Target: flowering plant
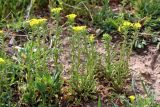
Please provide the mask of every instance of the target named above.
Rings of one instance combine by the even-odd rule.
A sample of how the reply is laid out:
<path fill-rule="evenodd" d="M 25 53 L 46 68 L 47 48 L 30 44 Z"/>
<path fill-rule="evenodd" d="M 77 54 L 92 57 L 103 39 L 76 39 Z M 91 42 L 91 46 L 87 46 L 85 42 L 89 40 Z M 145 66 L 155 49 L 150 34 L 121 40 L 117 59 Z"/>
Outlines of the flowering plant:
<path fill-rule="evenodd" d="M 0 58 L 0 64 L 4 64 L 5 62 L 6 61 L 2 58 Z"/>
<path fill-rule="evenodd" d="M 75 33 L 77 33 L 82 32 L 86 30 L 86 26 L 75 26 L 73 27 L 72 28 Z"/>
<path fill-rule="evenodd" d="M 52 8 L 51 11 L 52 13 L 59 14 L 62 9 L 63 8 L 57 7 L 59 8 Z"/>
<path fill-rule="evenodd" d="M 43 18 L 39 19 L 34 19 L 36 18 L 32 19 L 28 21 L 27 21 L 31 27 L 39 26 L 45 23 L 46 23 L 47 19 Z"/>

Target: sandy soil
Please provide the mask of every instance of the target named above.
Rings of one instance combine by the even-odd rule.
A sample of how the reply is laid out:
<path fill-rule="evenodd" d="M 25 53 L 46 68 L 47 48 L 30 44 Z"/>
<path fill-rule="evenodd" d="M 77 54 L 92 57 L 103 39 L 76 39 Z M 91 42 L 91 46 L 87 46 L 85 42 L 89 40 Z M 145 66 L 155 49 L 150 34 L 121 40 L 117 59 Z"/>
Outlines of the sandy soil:
<path fill-rule="evenodd" d="M 156 99 L 159 103 L 160 101 L 160 55 L 156 55 L 157 51 L 156 46 L 148 46 L 148 51 L 143 51 L 145 52 L 141 55 L 137 55 L 139 54 L 133 53 L 134 54 L 130 57 L 130 61 L 129 62 L 132 75 L 135 80 L 137 84 L 138 85 L 136 85 L 139 90 L 143 92 L 142 85 L 141 86 L 140 80 L 142 80 L 146 82 L 149 87 L 155 91 Z M 157 57 L 155 60 L 154 57 L 157 56 Z M 155 62 L 154 64 L 151 62 Z"/>

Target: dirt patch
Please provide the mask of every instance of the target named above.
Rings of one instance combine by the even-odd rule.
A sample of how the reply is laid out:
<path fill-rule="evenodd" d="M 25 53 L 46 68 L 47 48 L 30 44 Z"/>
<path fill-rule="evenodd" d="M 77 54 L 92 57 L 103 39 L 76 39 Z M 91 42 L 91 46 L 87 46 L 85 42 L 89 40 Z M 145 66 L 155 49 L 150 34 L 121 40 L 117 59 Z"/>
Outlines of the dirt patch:
<path fill-rule="evenodd" d="M 147 84 L 148 82 L 148 86 L 155 91 L 156 99 L 159 103 L 160 101 L 160 55 L 156 55 L 157 51 L 157 50 L 156 46 L 148 46 L 148 51 L 145 51 L 143 55 L 139 55 L 135 53 L 133 53 L 133 54 L 130 58 L 129 65 L 130 63 L 130 68 L 132 72 L 131 72 L 133 76 L 134 80 L 135 79 L 137 86 L 138 89 L 142 92 L 143 92 L 143 90 L 141 86 L 142 86 L 140 82 L 140 80 L 142 80 L 146 82 Z M 154 57 L 157 56 L 157 57 L 155 60 Z M 154 65 L 153 63 L 154 61 Z"/>

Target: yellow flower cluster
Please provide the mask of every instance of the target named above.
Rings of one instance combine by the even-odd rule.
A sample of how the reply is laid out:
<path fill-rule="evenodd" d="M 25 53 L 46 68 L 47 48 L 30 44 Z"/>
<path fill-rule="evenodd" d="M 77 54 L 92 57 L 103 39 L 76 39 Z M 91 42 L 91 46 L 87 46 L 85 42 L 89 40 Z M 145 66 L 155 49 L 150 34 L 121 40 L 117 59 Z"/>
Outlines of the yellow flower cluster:
<path fill-rule="evenodd" d="M 5 62 L 6 61 L 2 58 L 0 58 L 0 64 L 4 64 Z"/>
<path fill-rule="evenodd" d="M 128 27 L 132 26 L 132 23 L 128 21 L 124 21 L 122 25 Z"/>
<path fill-rule="evenodd" d="M 137 28 L 141 28 L 142 27 L 140 23 L 138 21 L 137 23 L 133 23 L 133 27 L 137 29 Z"/>
<path fill-rule="evenodd" d="M 48 20 L 44 18 L 40 18 L 42 19 L 32 19 L 28 21 L 27 21 L 31 27 L 36 26 L 43 24 Z"/>
<path fill-rule="evenodd" d="M 52 13 L 59 14 L 62 9 L 63 8 L 57 7 L 59 8 L 52 8 L 51 11 Z"/>
<path fill-rule="evenodd" d="M 95 38 L 93 34 L 92 33 L 89 37 L 89 42 L 93 43 Z"/>
<path fill-rule="evenodd" d="M 77 15 L 75 14 L 70 14 L 66 16 L 68 19 L 68 20 L 73 21 L 75 20 L 73 19 L 75 19 Z"/>
<path fill-rule="evenodd" d="M 122 24 L 122 25 L 119 26 L 118 29 L 119 32 L 124 32 L 122 31 L 126 30 L 131 27 L 135 29 L 137 29 L 141 28 L 141 24 L 139 22 L 133 23 L 132 23 L 128 21 L 124 21 Z"/>
<path fill-rule="evenodd" d="M 82 32 L 86 30 L 86 26 L 76 26 L 72 27 L 72 28 L 74 32 Z"/>
<path fill-rule="evenodd" d="M 136 96 L 132 95 L 130 96 L 129 97 L 129 98 L 132 104 L 134 104 L 135 97 Z"/>
<path fill-rule="evenodd" d="M 3 34 L 3 30 L 0 30 L 0 34 Z"/>

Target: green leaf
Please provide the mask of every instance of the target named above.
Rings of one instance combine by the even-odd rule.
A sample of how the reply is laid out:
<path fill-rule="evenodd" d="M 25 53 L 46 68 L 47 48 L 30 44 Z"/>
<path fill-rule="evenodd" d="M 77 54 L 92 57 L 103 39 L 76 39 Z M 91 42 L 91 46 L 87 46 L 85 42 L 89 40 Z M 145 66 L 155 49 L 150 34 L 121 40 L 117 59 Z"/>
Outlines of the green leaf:
<path fill-rule="evenodd" d="M 40 92 L 44 92 L 46 88 L 47 88 L 45 84 L 40 82 L 36 82 L 36 87 Z"/>

